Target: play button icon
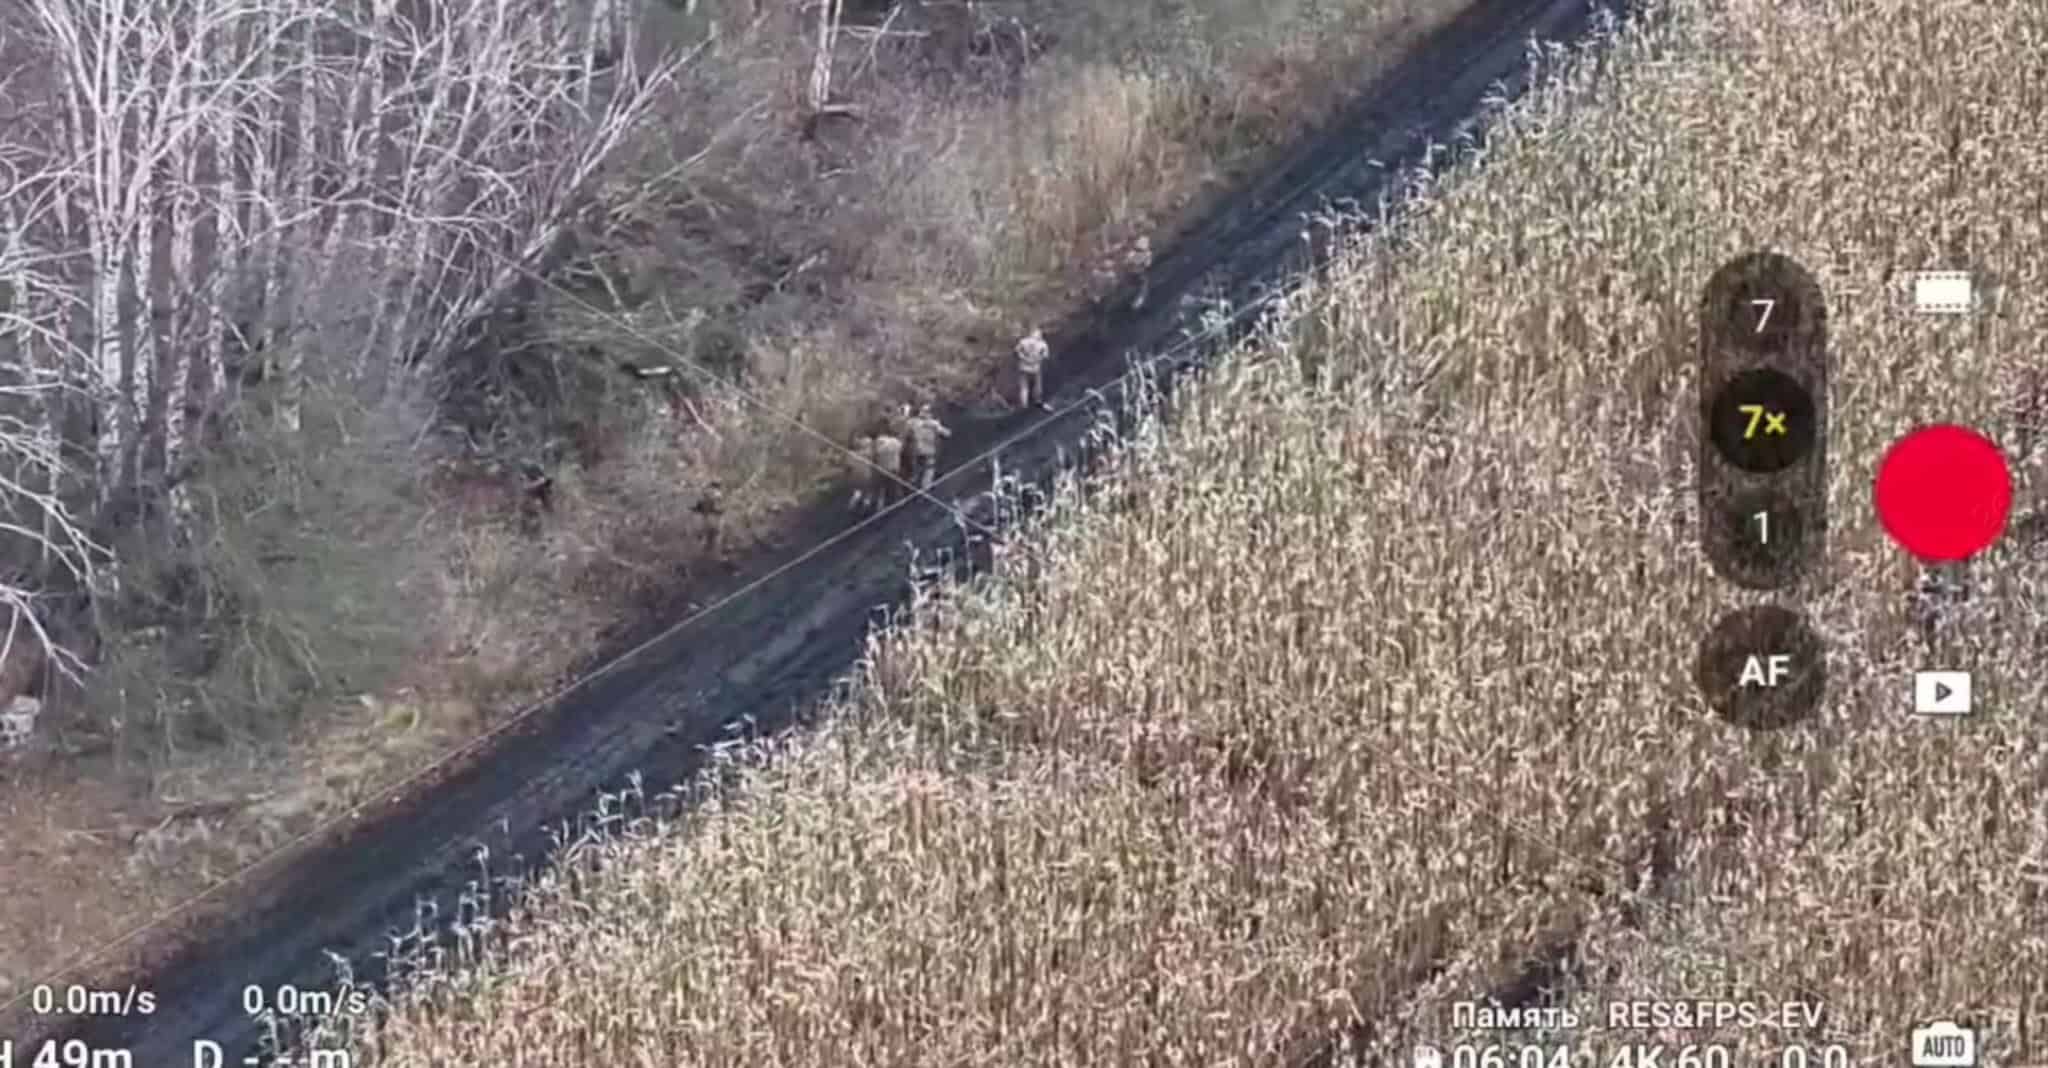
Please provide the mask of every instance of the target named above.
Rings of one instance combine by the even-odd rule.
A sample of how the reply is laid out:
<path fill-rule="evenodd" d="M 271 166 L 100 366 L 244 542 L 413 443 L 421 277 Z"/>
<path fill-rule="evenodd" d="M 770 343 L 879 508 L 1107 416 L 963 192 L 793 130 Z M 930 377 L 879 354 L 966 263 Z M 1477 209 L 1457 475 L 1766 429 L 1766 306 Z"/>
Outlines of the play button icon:
<path fill-rule="evenodd" d="M 1949 716 L 1970 714 L 1972 706 L 1970 673 L 1955 671 L 1919 671 L 1914 674 L 1914 705 L 1916 714 Z"/>

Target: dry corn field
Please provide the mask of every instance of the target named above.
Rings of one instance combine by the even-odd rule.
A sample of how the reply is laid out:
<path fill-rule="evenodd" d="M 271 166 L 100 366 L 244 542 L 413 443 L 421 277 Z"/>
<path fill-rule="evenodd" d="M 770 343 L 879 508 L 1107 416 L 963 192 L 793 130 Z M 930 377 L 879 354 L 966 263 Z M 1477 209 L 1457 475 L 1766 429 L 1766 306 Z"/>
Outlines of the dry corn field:
<path fill-rule="evenodd" d="M 2048 673 L 2042 669 L 2048 558 L 2007 537 L 1980 562 L 1981 588 L 1955 639 L 1991 692 L 1968 721 L 1916 720 L 1905 698 L 1922 653 L 1904 618 L 1911 568 L 1873 517 L 1869 482 L 1884 447 L 1921 422 L 1973 422 L 2013 452 L 2020 516 L 2038 507 L 2042 459 L 2022 440 L 2029 372 L 2048 357 L 2048 8 L 2033 0 L 1674 0 L 1514 108 L 1482 157 L 1429 183 L 1408 219 L 1357 245 L 1290 323 L 1175 400 L 1172 426 L 1139 433 L 1110 468 L 1012 541 L 989 578 L 922 597 L 913 620 L 876 640 L 865 672 L 827 728 L 730 761 L 730 788 L 573 855 L 495 935 L 481 961 L 412 988 L 354 1036 L 361 1063 L 384 1065 L 1242 1065 L 1403 1063 L 1414 1041 L 1453 1042 L 1451 1004 L 1497 989 L 1554 941 L 1578 947 L 1563 999 L 1584 1023 L 1559 1039 L 1602 1054 L 1629 1042 L 1724 1043 L 1742 1064 L 1785 1043 L 1840 1044 L 1859 1063 L 1903 1063 L 1907 1031 L 1936 1018 L 1972 1021 L 1988 1064 L 2048 1059 Z M 1813 270 L 1828 295 L 1833 366 L 1829 558 L 1806 615 L 1829 645 L 1829 697 L 1814 719 L 1776 733 L 1745 733 L 1710 714 L 1691 677 L 1699 642 L 1722 613 L 1757 600 L 1713 575 L 1694 536 L 1694 301 L 1720 263 L 1768 246 Z M 1819 1027 L 1627 1031 L 1604 1027 L 1607 1002 L 1630 997 L 1821 1003 Z M 1902 271 L 1968 265 L 1992 283 L 1986 308 L 1963 318 L 1914 317 L 1900 296 Z"/>

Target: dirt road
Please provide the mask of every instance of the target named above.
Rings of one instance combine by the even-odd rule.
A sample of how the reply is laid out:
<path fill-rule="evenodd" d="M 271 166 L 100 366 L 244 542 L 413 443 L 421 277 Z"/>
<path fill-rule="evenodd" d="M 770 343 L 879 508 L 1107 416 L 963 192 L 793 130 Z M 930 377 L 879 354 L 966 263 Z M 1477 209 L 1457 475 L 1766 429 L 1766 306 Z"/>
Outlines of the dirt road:
<path fill-rule="evenodd" d="M 617 789 L 637 771 L 650 797 L 691 774 L 703 749 L 748 722 L 763 732 L 784 729 L 852 665 L 876 613 L 907 595 L 907 546 L 927 558 L 960 550 L 961 531 L 946 509 L 917 499 L 849 531 L 835 501 L 808 512 L 803 544 L 825 547 L 758 561 L 728 589 L 751 589 L 588 678 L 488 754 L 338 835 L 336 841 L 259 883 L 232 923 L 201 935 L 145 975 L 118 977 L 157 994 L 153 1015 L 63 1021 L 57 1036 L 101 1049 L 127 1049 L 138 1065 L 191 1065 L 195 1039 L 218 1042 L 231 1066 L 258 1052 L 260 1026 L 242 1011 L 244 990 L 325 989 L 336 976 L 326 950 L 348 957 L 358 979 L 379 980 L 390 933 L 412 929 L 425 901 L 440 918 L 453 919 L 466 884 L 532 867 L 550 852 L 553 830 L 588 817 L 600 789 Z M 1452 142 L 1492 89 L 1518 91 L 1528 76 L 1527 39 L 1574 40 L 1618 0 L 1482 0 L 1370 86 L 1354 105 L 1277 169 L 1233 196 L 1166 250 L 1154 266 L 1145 314 L 1090 317 L 1054 334 L 1047 386 L 1057 407 L 1098 390 L 1102 401 L 984 421 L 956 413 L 946 463 L 957 467 L 933 491 L 947 501 L 987 489 L 992 450 L 1007 473 L 1042 480 L 1078 454 L 1104 407 L 1118 408 L 1129 353 L 1160 352 L 1190 323 L 1177 298 L 1197 285 L 1244 302 L 1264 284 L 1307 267 L 1302 216 L 1333 202 L 1374 206 L 1391 172 L 1420 162 L 1427 144 Z M 64 979 L 101 988 L 117 985 L 113 975 L 73 975 Z"/>

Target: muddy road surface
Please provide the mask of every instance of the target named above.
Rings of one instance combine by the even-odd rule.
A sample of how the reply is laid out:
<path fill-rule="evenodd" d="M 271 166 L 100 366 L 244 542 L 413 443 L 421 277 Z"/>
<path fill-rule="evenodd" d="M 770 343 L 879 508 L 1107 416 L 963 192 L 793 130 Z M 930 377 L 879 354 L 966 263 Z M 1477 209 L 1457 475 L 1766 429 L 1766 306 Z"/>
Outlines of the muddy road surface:
<path fill-rule="evenodd" d="M 835 502 L 821 502 L 799 521 L 803 549 L 757 560 L 704 603 L 712 607 L 590 675 L 475 759 L 366 815 L 315 850 L 242 889 L 233 922 L 211 924 L 139 975 L 67 975 L 63 981 L 102 987 L 135 983 L 158 997 L 153 1014 L 53 1021 L 48 1037 L 130 1052 L 138 1066 L 190 1065 L 199 1039 L 219 1043 L 229 1065 L 260 1063 L 263 1025 L 244 1012 L 244 991 L 325 990 L 337 976 L 330 953 L 349 959 L 358 981 L 383 981 L 383 954 L 425 914 L 453 920 L 467 886 L 543 863 L 563 827 L 577 827 L 595 807 L 598 791 L 619 789 L 636 773 L 651 798 L 700 768 L 704 747 L 744 731 L 770 732 L 791 726 L 853 666 L 872 624 L 909 593 L 909 558 L 969 560 L 954 513 L 928 499 L 913 499 L 854 528 Z M 1242 305 L 1270 285 L 1311 265 L 1312 247 L 1302 239 L 1305 216 L 1349 203 L 1372 208 L 1398 171 L 1420 164 L 1428 147 L 1464 137 L 1489 94 L 1522 90 L 1530 73 L 1529 40 L 1579 40 L 1623 0 L 1482 0 L 1379 77 L 1346 109 L 1280 165 L 1229 197 L 1160 252 L 1142 312 L 1129 311 L 1126 292 L 1053 334 L 1047 386 L 1056 411 L 984 418 L 953 412 L 945 476 L 932 492 L 941 501 L 961 500 L 989 488 L 992 455 L 1009 475 L 1042 480 L 1074 462 L 1128 386 L 1130 361 L 1174 348 L 1194 318 L 1179 298 L 1197 287 Z M 1176 355 L 1175 362 L 1200 362 L 1210 345 Z"/>

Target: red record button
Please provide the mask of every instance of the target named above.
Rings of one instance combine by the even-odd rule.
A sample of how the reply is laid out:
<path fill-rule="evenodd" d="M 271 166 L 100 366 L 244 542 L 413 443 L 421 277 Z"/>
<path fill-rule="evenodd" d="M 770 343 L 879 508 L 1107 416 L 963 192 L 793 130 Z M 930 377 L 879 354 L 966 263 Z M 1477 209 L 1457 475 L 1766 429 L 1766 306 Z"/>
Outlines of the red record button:
<path fill-rule="evenodd" d="M 1993 544 L 2004 531 L 2011 509 L 2013 494 L 2011 471 L 1999 446 L 1972 429 L 1954 425 L 1936 425 L 1915 430 L 1894 444 L 1880 463 L 1874 489 L 1875 506 L 1886 532 L 1909 553 L 1927 562 L 1960 561 L 1971 557 Z"/>

